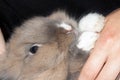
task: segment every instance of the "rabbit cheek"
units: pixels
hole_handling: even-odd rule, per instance
[[[36,54],[31,56],[29,59],[29,61],[24,65],[24,69],[21,77],[26,78],[32,77],[36,77],[38,74],[40,78],[40,75],[44,75],[45,78],[45,75],[47,79],[47,75],[43,74],[45,73],[48,74],[48,73],[45,72],[49,72],[50,75],[51,74],[52,77],[52,73],[55,72],[57,75],[57,71],[59,74],[59,70],[57,69],[60,65],[64,70],[65,72],[66,70],[65,71],[66,67],[64,66],[68,64],[65,63],[63,64],[65,58],[65,54],[60,52],[58,48],[58,43],[56,42],[52,42],[54,43],[47,44],[43,46],[39,49],[38,50]],[[60,71],[61,73],[63,72],[61,71]]]
[[[25,59],[27,62],[26,64],[32,66],[36,67],[35,66],[35,65],[40,67],[43,66],[43,68],[48,67],[46,66],[50,67],[49,66],[54,64],[56,61],[55,61],[58,54],[60,53],[58,49],[57,43],[53,43],[55,42],[48,44],[46,44],[37,50],[39,51],[35,52],[37,53],[33,55],[29,55],[29,57]],[[29,61],[26,60],[29,59]]]

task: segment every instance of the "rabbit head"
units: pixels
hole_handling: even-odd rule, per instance
[[[24,22],[21,26],[17,28],[9,41],[6,45],[7,47],[6,57],[0,64],[2,64],[0,67],[0,78],[4,80],[64,80],[67,78],[68,70],[68,51],[69,47],[73,40],[75,36],[74,29],[77,25],[76,21],[75,21],[72,19],[71,19],[62,12],[55,12],[57,13],[53,13],[53,15],[46,17],[35,17],[31,19]]]

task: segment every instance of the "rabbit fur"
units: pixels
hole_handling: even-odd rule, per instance
[[[0,80],[77,80],[78,77],[80,73],[80,71],[84,63],[89,55],[90,50],[94,47],[95,42],[99,36],[99,33],[102,29],[104,25],[104,18],[102,15],[95,13],[91,13],[86,16],[85,16],[78,22],[73,18],[69,16],[63,11],[58,11],[56,12],[55,12],[49,16],[45,17],[34,17],[30,19],[25,21],[22,25],[15,29],[14,33],[6,44],[6,53],[2,55],[1,54],[0,65]]]

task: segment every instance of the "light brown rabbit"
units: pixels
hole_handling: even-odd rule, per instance
[[[26,21],[14,31],[14,33],[8,43],[6,43],[7,48],[7,52],[3,55],[6,55],[0,61],[0,80],[77,80],[78,77],[81,69],[88,55],[89,54],[84,54],[84,53],[88,52],[83,49],[85,48],[80,48],[79,45],[75,45],[79,43],[80,43],[79,38],[81,39],[81,35],[82,31],[81,32],[77,29],[79,28],[78,25],[77,21],[72,18],[69,17],[65,12],[59,11],[58,11],[47,17],[35,17]]]

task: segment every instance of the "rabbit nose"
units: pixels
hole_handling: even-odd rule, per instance
[[[66,34],[68,34],[72,32],[73,30],[72,26],[64,22],[63,22],[59,24],[57,24],[58,29],[59,28],[61,28],[65,30]]]

